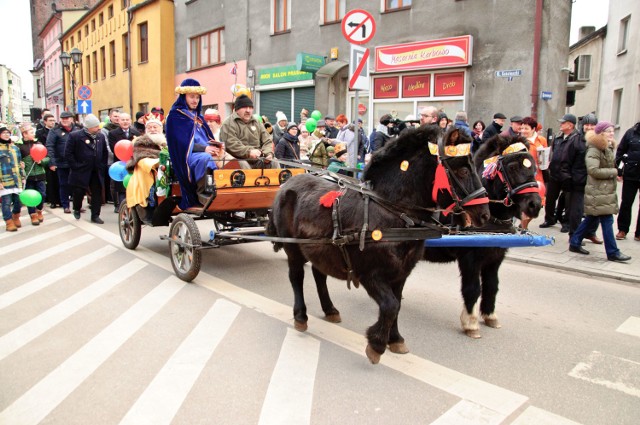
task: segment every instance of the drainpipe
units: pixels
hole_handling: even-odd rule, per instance
[[[133,66],[132,64],[131,57],[132,43],[131,24],[133,17],[133,13],[130,8],[127,9],[128,17],[127,23],[128,27],[128,50],[127,59],[129,66],[128,79],[129,109],[129,114],[135,115],[133,112],[132,86],[132,70]]]
[[[536,11],[535,18],[534,39],[533,66],[533,72],[531,98],[532,98],[531,115],[533,118],[537,118],[538,107],[539,91],[540,58],[542,21],[543,4],[545,0],[536,0]]]

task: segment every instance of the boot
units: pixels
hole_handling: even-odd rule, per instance
[[[36,226],[40,224],[40,223],[38,219],[37,213],[32,213],[34,214],[30,214],[31,224]]]
[[[6,231],[10,232],[14,232],[17,231],[17,228],[13,220],[11,219],[7,220],[6,221]]]
[[[42,210],[36,210],[37,217],[39,222],[42,223],[44,220],[43,213],[42,215]]]
[[[23,226],[22,225],[20,219],[20,215],[19,213],[17,214],[12,214],[12,219],[15,225],[15,227],[19,228]]]

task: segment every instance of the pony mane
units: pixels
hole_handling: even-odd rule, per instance
[[[476,170],[481,170],[484,168],[483,163],[486,159],[500,154],[509,146],[516,143],[523,143],[528,149],[530,144],[527,139],[521,136],[503,136],[497,135],[484,142],[476,152],[473,158]]]

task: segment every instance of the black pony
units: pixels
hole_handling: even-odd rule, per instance
[[[515,233],[512,218],[521,218],[523,213],[530,217],[536,218],[542,205],[535,176],[535,165],[531,156],[527,151],[528,143],[525,138],[496,136],[483,144],[474,156],[475,168],[480,172],[485,168],[483,163],[491,158],[482,180],[492,202],[490,204],[491,218],[483,230],[490,232]],[[486,325],[498,329],[500,324],[495,313],[495,305],[499,281],[498,272],[508,249],[491,247],[480,247],[442,248],[426,247],[423,255],[426,261],[444,263],[457,261],[461,276],[461,289],[464,305],[460,318],[463,329],[467,335],[473,338],[481,338],[479,330],[478,298],[482,296],[479,309]]]
[[[376,153],[365,171],[364,179],[371,191],[358,190],[352,182],[347,184],[308,174],[294,176],[282,186],[276,197],[266,233],[278,237],[312,240],[322,240],[330,243],[298,243],[294,240],[273,244],[276,251],[283,247],[288,257],[289,275],[295,298],[293,311],[296,330],[306,331],[308,318],[303,294],[304,264],[310,260],[323,311],[329,321],[340,322],[340,315],[330,299],[326,283],[327,275],[361,284],[379,306],[379,317],[377,322],[367,330],[368,345],[365,353],[373,364],[377,363],[388,345],[391,352],[404,353],[408,350],[398,330],[397,321],[405,280],[423,254],[423,240],[430,236],[419,232],[425,229],[438,205],[449,206],[452,202],[456,203],[456,217],[462,219],[464,215],[456,202],[463,198],[486,196],[468,156],[449,158],[446,172],[441,170],[439,175],[450,176],[453,198],[444,190],[433,191],[439,160],[430,150],[442,135],[437,128],[426,128],[408,132]],[[482,225],[490,216],[486,202],[463,208],[475,225]],[[393,240],[392,236],[404,233],[413,224],[416,240]],[[453,143],[461,137],[456,129],[445,136],[443,145]],[[358,236],[364,232],[372,237],[365,243],[359,244]],[[433,237],[434,229],[428,229]]]

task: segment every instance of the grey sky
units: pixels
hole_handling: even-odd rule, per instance
[[[2,31],[3,40],[0,52],[0,64],[6,65],[20,76],[22,85],[22,90],[30,100],[33,96],[33,84],[32,77],[29,71],[33,66],[32,53],[29,0],[0,0],[0,12],[3,16]],[[572,17],[571,44],[577,41],[578,27],[592,25],[598,28],[606,24],[607,20],[609,0],[574,0]]]

